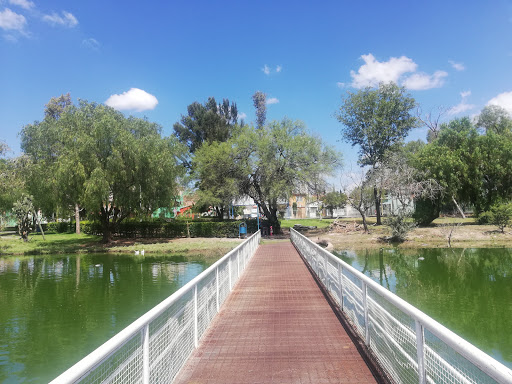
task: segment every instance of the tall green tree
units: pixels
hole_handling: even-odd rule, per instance
[[[9,151],[9,147],[4,142],[0,141],[0,216],[5,214],[12,209],[14,203],[20,199],[25,187],[23,175],[24,175],[24,169],[27,159],[23,156],[12,158],[4,158],[5,154]]]
[[[496,134],[512,133],[512,119],[508,112],[503,108],[499,106],[493,105],[489,105],[484,107],[479,116],[476,123],[477,127],[480,127],[486,130],[486,132],[492,132]]]
[[[388,152],[395,149],[401,144],[412,128],[418,126],[418,119],[411,112],[416,106],[415,100],[402,88],[393,83],[381,83],[377,89],[368,87],[354,93],[349,91],[336,115],[338,121],[343,124],[342,133],[343,138],[354,146],[359,146],[359,165],[364,166],[369,166],[374,169],[379,167]],[[381,225],[381,191],[374,185],[374,195],[377,218],[377,224]]]
[[[510,134],[496,133],[493,129],[486,130],[485,134],[480,134],[469,118],[465,117],[442,124],[439,135],[437,139],[421,148],[413,160],[414,167],[427,177],[437,180],[443,189],[439,204],[472,205],[476,213],[489,210],[491,206],[503,200],[509,200],[512,196],[512,178],[510,170],[512,169],[512,138]]]
[[[103,240],[108,243],[117,224],[130,215],[141,213],[148,213],[161,206],[167,206],[176,193],[177,177],[183,173],[177,157],[183,156],[183,148],[175,138],[161,138],[161,127],[144,119],[128,118],[109,107],[81,100],[78,106],[68,106],[56,121],[33,125],[22,131],[22,145],[27,154],[31,156],[36,165],[45,164],[45,159],[52,158],[53,199],[63,206],[78,204],[86,208],[89,214],[99,220],[103,229]]]
[[[217,104],[215,98],[211,97],[203,104],[195,102],[187,106],[187,115],[182,115],[180,121],[175,123],[173,127],[175,134],[179,141],[187,146],[192,154],[204,143],[211,143],[215,141],[226,141],[231,137],[233,129],[237,124],[238,114],[237,104],[226,99],[221,103]]]
[[[260,91],[256,91],[253,95],[252,97],[254,106],[256,110],[256,125],[258,129],[260,129],[265,125],[266,119],[266,94]]]
[[[323,144],[321,140],[308,134],[302,122],[285,119],[281,121],[275,121],[261,128],[244,127],[236,136],[226,142],[211,144],[204,144],[198,152],[197,156],[199,175],[200,180],[220,174],[228,177],[229,185],[233,185],[238,194],[250,196],[259,206],[261,211],[273,227],[276,233],[280,231],[280,225],[278,219],[278,201],[287,199],[294,191],[301,190],[310,185],[312,180],[317,180],[319,175],[327,176],[341,163],[341,156],[331,148]]]
[[[333,214],[334,209],[343,208],[347,203],[347,198],[346,194],[342,192],[332,191],[327,193],[326,193],[323,199],[322,200],[323,206],[327,208],[326,209],[330,211],[331,216],[332,218]]]

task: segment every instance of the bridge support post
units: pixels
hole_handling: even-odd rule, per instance
[[[344,309],[343,290],[343,268],[341,264],[338,264],[338,281],[339,285],[340,301],[340,306],[342,312]]]
[[[196,349],[198,346],[198,302],[197,283],[194,287],[194,343]]]
[[[237,281],[240,276],[240,251],[237,251]]]
[[[418,372],[419,384],[426,384],[426,376],[424,358],[425,358],[424,349],[424,329],[422,324],[416,319],[415,321],[416,331],[417,354],[418,364]]]
[[[328,264],[327,254],[324,253],[324,273],[325,279],[324,284],[326,287],[328,292],[330,291],[329,280],[329,273],[328,268],[329,262]]]
[[[219,312],[220,308],[219,290],[219,275],[218,266],[216,269],[216,303],[217,313]]]
[[[229,282],[229,288],[231,292],[232,290],[232,256],[230,256],[228,260],[228,264]]]
[[[142,331],[142,335],[143,359],[143,384],[149,384],[150,374],[150,365],[149,360],[150,356],[149,349],[149,324],[147,324],[143,327]]]
[[[365,331],[365,343],[369,348],[370,344],[369,321],[368,310],[367,288],[367,284],[363,281],[362,285],[363,305],[364,311]]]

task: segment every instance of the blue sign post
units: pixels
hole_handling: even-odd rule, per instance
[[[239,224],[239,238],[242,238],[242,235],[245,238],[247,234],[247,226],[245,222],[243,222]]]

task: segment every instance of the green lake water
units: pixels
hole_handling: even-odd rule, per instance
[[[380,284],[399,296],[505,365],[512,369],[512,249],[422,249],[411,251],[403,251],[395,249],[381,249],[368,251],[341,251],[337,253],[342,259]]]
[[[182,257],[151,256],[139,257],[102,254],[78,256],[12,257],[0,258],[0,383],[44,383],[50,381],[196,276],[210,265],[203,261],[191,261]]]

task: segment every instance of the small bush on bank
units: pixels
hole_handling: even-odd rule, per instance
[[[404,214],[400,213],[398,215],[392,216],[387,219],[387,224],[391,230],[391,241],[404,242],[407,238],[408,233],[415,228],[416,224],[408,219],[410,217]]]
[[[512,223],[512,203],[503,203],[501,204],[497,204],[491,207],[490,211],[484,212],[479,216],[479,223],[486,222],[489,224],[497,226],[504,234],[504,227],[510,227]]]
[[[418,225],[423,226],[427,226],[431,224],[435,219],[439,217],[440,213],[439,205],[431,200],[427,199],[417,199],[415,206],[415,210],[412,216],[414,220]]]

